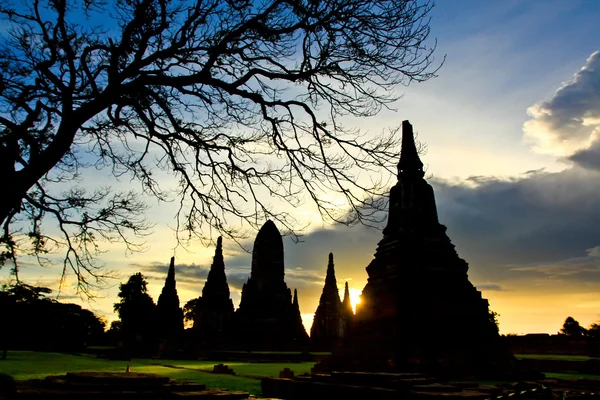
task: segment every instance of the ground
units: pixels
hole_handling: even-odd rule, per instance
[[[147,359],[135,359],[130,362],[115,360],[110,360],[87,355],[82,355],[25,351],[9,351],[7,360],[0,361],[0,372],[13,376],[16,380],[37,379],[52,375],[60,375],[68,372],[89,371],[117,372],[126,370],[128,363],[131,371],[158,374],[174,379],[187,380],[203,383],[208,387],[217,387],[244,391],[254,394],[261,394],[260,377],[278,377],[280,371],[287,367],[297,374],[309,372],[314,363],[310,362],[292,363],[255,363],[223,361],[167,360]],[[219,362],[230,366],[238,376],[223,375],[206,372]]]
[[[110,360],[84,354],[72,354],[25,351],[9,351],[7,360],[0,361],[0,373],[8,374],[19,380],[43,378],[50,375],[61,375],[67,372],[86,371],[95,371],[114,372],[125,371],[128,364],[131,371],[159,374],[173,379],[188,380],[206,384],[207,387],[217,387],[243,391],[257,395],[261,395],[260,378],[265,377],[277,377],[280,371],[287,367],[298,375],[309,371],[315,363],[311,362],[256,363],[228,361],[145,359],[134,359],[130,361]],[[518,358],[540,358],[579,361],[584,361],[591,358],[584,356],[518,354]],[[224,363],[234,370],[237,376],[214,374],[209,372],[215,364]],[[548,378],[600,378],[596,375],[546,373]]]

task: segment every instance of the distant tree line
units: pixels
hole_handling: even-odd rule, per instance
[[[558,334],[575,338],[588,338],[597,340],[600,339],[600,321],[595,323],[591,324],[587,329],[581,326],[580,323],[570,316],[566,318],[563,326]]]
[[[55,351],[78,351],[92,344],[101,344],[104,336],[105,322],[91,311],[84,309],[79,305],[68,303],[62,303],[47,297],[52,291],[48,288],[19,283],[12,285],[3,285],[0,290],[0,321],[2,321],[0,331],[0,345],[2,349],[2,358],[4,359],[9,349]]]

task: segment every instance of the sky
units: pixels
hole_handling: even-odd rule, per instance
[[[409,119],[427,151],[421,156],[429,183],[434,187],[440,220],[461,257],[469,263],[469,278],[499,315],[501,333],[556,333],[569,315],[586,327],[600,319],[600,32],[596,21],[600,20],[600,2],[569,0],[491,1],[439,0],[431,13],[431,37],[437,39],[436,61],[446,58],[435,79],[397,89],[403,96],[393,107],[370,119],[347,119],[344,124],[375,133]],[[121,244],[104,244],[101,261],[118,275],[94,302],[84,302],[71,290],[72,278],[61,291],[60,300],[78,302],[110,320],[117,318],[112,312],[119,284],[139,270],[148,278],[150,295],[157,299],[165,279],[170,256],[176,256],[177,284],[181,305],[200,295],[215,249],[192,242],[187,248],[177,247],[173,229],[174,205],[148,200],[150,217],[155,224],[153,234],[146,238],[146,252],[128,255]],[[308,332],[324,282],[328,253],[333,251],[339,289],[348,281],[354,298],[359,295],[367,280],[365,268],[372,258],[382,232],[371,228],[324,225],[316,221],[309,203],[295,211],[313,220],[299,244],[284,238],[287,285],[298,289],[301,311]],[[225,242],[225,265],[234,305],[239,305],[241,287],[249,275],[251,256],[234,243]],[[26,282],[57,288],[59,271],[26,264],[20,275]],[[94,176],[95,181],[111,182],[112,177]],[[0,270],[0,276],[9,279],[7,268]],[[244,244],[251,249],[251,238]]]

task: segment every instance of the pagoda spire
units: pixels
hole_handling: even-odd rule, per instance
[[[220,235],[217,240],[216,250],[215,251],[215,255],[213,258],[213,265],[217,264],[224,267],[223,255],[222,244],[222,238]]]
[[[175,259],[173,255],[170,260],[170,265],[168,271],[167,277],[165,283],[165,287],[168,287],[172,289],[175,289],[176,284],[175,277],[175,270],[174,261]]]
[[[297,289],[294,289],[293,301],[293,305],[294,309],[299,311],[300,310],[299,305],[298,297],[297,293]]]
[[[331,286],[337,289],[337,283],[335,275],[334,263],[333,258],[333,253],[329,253],[329,257],[327,269],[325,282],[325,286]]]
[[[439,224],[433,189],[424,178],[423,164],[419,157],[415,144],[412,125],[407,121],[403,121],[402,148],[398,168],[398,183],[390,189],[388,223],[383,232],[386,240],[401,234],[414,233],[418,232],[423,235],[439,237],[443,240],[449,240],[445,235],[445,228]]]
[[[420,159],[416,148],[412,126],[408,120],[402,121],[402,143],[400,160],[398,166],[398,177],[404,176],[415,175],[419,177],[424,177],[423,164]]]
[[[345,282],[345,286],[344,295],[342,303],[342,309],[343,313],[348,313],[346,314],[352,315],[353,313],[350,297],[348,282]]]
[[[333,255],[334,254],[330,253],[324,287],[319,300],[319,304],[315,313],[311,330],[311,339],[316,345],[329,347],[342,336],[343,332],[342,319],[342,304],[340,300],[335,274]]]
[[[218,342],[230,337],[232,328],[231,321],[233,316],[234,310],[226,275],[223,254],[222,238],[218,237],[215,254],[202,291],[202,296],[197,299],[196,317],[194,321],[194,329],[206,340]]]
[[[174,257],[171,257],[170,264],[164,286],[158,299],[157,306],[159,316],[161,336],[173,336],[183,331],[183,316],[179,301],[176,287],[175,272]]]
[[[202,293],[204,299],[214,297],[226,302],[229,301],[230,293],[225,272],[225,268],[222,245],[222,237],[217,238],[217,245],[213,259],[213,262],[210,268]]]

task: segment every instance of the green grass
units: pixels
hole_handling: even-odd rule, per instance
[[[300,351],[244,351],[234,350],[236,351],[230,350],[219,350],[218,353],[227,353],[243,355],[246,354],[274,355],[300,355],[304,353]],[[331,352],[323,351],[315,351],[313,352],[308,352],[308,354],[313,355],[331,355]]]
[[[8,351],[8,359],[0,361],[0,372],[8,374],[18,380],[31,379],[39,379],[49,375],[59,375],[67,372],[86,371],[125,371],[128,362],[101,359],[97,358],[77,356],[59,353],[49,353],[26,351]]]
[[[168,365],[193,369],[212,369],[214,365],[220,363],[225,364],[232,368],[236,374],[266,377],[278,377],[280,372],[285,368],[289,368],[297,375],[305,373],[309,373],[314,364],[313,362],[263,363],[252,363],[232,361],[207,361],[185,360],[146,360],[149,362],[164,365]]]
[[[515,357],[519,359],[529,359],[552,360],[575,361],[585,361],[593,359],[598,359],[592,357],[581,355],[571,355],[549,354],[515,354]]]
[[[559,373],[545,372],[546,378],[553,379],[600,379],[600,375],[581,374],[567,373]]]
[[[211,370],[215,364],[222,363],[229,365],[237,374],[261,377],[278,376],[279,371],[286,367],[290,368],[297,374],[309,372],[314,363],[309,362],[297,363],[250,363],[221,361],[167,360],[145,359],[135,359],[130,362],[97,358],[90,356],[24,351],[9,351],[7,360],[0,360],[0,373],[9,374],[18,380],[33,379],[40,379],[50,375],[61,375],[67,372],[88,371],[111,372],[125,371],[129,363],[131,371],[137,372],[153,373],[169,377],[173,379],[188,380],[205,384],[209,387],[217,387],[244,391],[257,395],[261,395],[260,380],[247,377],[215,374],[199,371],[200,369]]]

